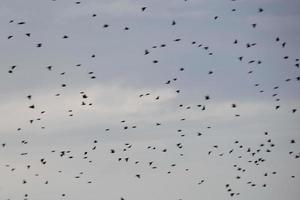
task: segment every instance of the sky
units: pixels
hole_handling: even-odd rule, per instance
[[[0,200],[28,199],[39,200],[68,199],[149,200],[239,199],[299,200],[300,172],[300,139],[299,132],[300,110],[299,74],[300,30],[300,2],[296,0],[172,0],[168,1],[154,0],[83,0],[78,4],[72,0],[0,0]],[[257,165],[253,162],[259,159],[265,159]],[[46,160],[46,165],[39,162],[42,158]],[[65,156],[60,156],[61,151],[68,152]],[[89,97],[83,99],[82,91]],[[13,65],[12,73],[8,73]]]

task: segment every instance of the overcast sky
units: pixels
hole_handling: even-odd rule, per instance
[[[299,70],[300,34],[300,2],[296,0],[172,0],[168,1],[154,0],[82,0],[79,5],[72,0],[0,0],[0,145],[0,185],[0,200],[26,199],[42,200],[64,199],[77,200],[93,200],[98,199],[117,200],[122,197],[126,200],[158,200],[231,199],[298,200],[300,195],[300,160],[294,157],[300,155],[299,116],[300,102]],[[262,149],[253,157],[246,151],[249,147],[252,152]],[[225,184],[229,184],[234,196],[230,197]],[[253,162],[260,158],[266,159],[257,166]],[[60,151],[71,151],[61,158]],[[48,162],[44,166],[39,160],[43,158]],[[83,99],[80,92],[84,92],[89,98]],[[178,143],[182,144],[182,150],[177,147]],[[238,166],[246,172],[237,171]],[[47,66],[52,66],[52,71],[47,70]],[[83,153],[88,151],[86,160]],[[10,74],[11,66],[16,66]],[[146,49],[150,54],[144,55]],[[34,104],[35,109],[28,108]],[[124,161],[129,156],[129,162]]]

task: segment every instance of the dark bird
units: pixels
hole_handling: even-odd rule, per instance
[[[29,106],[29,108],[34,109],[35,107],[34,103],[33,105]]]
[[[286,46],[286,42],[283,42],[282,44],[282,48],[284,48]]]
[[[260,11],[260,13],[264,11],[263,8],[259,8],[258,11],[259,13]]]

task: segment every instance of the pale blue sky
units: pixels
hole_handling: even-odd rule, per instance
[[[300,41],[300,3],[296,0],[187,0],[162,1],[158,0],[84,0],[78,5],[69,0],[30,0],[26,1],[1,0],[0,8],[0,144],[5,143],[5,148],[0,147],[0,200],[24,199],[24,195],[29,194],[28,199],[44,200],[63,199],[77,200],[81,199],[92,200],[98,199],[117,200],[124,196],[124,200],[154,199],[158,200],[233,199],[299,200],[300,172],[300,159],[294,159],[300,154],[299,117],[300,106],[299,69],[293,65],[299,63]],[[93,106],[82,106],[81,90],[88,95],[87,103],[92,102]],[[247,161],[263,158],[267,160],[258,166]],[[225,187],[229,183],[235,196],[231,198]],[[246,152],[249,146],[251,151],[262,150],[253,157]],[[59,152],[69,150],[71,154],[61,158]],[[239,172],[233,167],[235,163],[247,172]],[[151,160],[158,169],[152,169],[147,165]],[[17,66],[12,74],[7,73],[13,64]],[[92,80],[88,74],[91,70],[97,78]],[[126,143],[132,144],[131,148],[123,152]],[[46,166],[40,163],[41,158],[48,160]],[[142,98],[138,96],[148,92],[152,94]],[[196,107],[200,104],[206,106],[206,110]],[[50,73],[46,68],[50,65],[54,67]],[[88,151],[88,159],[83,159],[85,151]],[[175,147],[179,142],[183,145],[182,149]],[[168,86],[164,83],[176,77]],[[35,103],[34,111],[27,107]],[[147,146],[156,147],[156,150],[148,150]],[[35,46],[39,43],[44,44],[40,49]],[[246,49],[247,43],[256,45]],[[145,48],[149,51],[150,55],[144,55]],[[135,174],[141,174],[141,179],[136,179]],[[109,28],[103,29],[103,24],[109,24]],[[276,147],[270,147],[269,138]],[[123,160],[126,156],[130,158],[128,163]],[[287,42],[285,48],[280,47],[283,42]],[[70,108],[74,116],[68,117]],[[25,20],[24,26],[16,24]],[[234,103],[238,106],[234,109],[230,106]],[[251,188],[249,181],[257,185]],[[263,8],[264,12],[259,13],[258,8]],[[32,94],[31,101],[25,97]],[[211,96],[210,100],[205,100],[206,95]],[[257,22],[256,29],[250,26]],[[243,55],[242,63],[237,59]],[[66,84],[67,88],[61,88],[61,84]],[[239,44],[232,44],[236,38]],[[115,155],[109,152],[115,148]],[[24,33],[32,33],[29,38]],[[276,43],[276,37],[280,37],[280,41]],[[22,180],[27,180],[27,184],[22,184]],[[265,131],[269,132],[268,136],[263,135]],[[22,139],[29,143],[21,144]],[[83,172],[79,179],[74,178]],[[233,154],[227,153],[234,148]],[[292,139],[297,142],[290,145]],[[91,150],[96,144],[97,150]],[[29,153],[25,156],[20,156],[25,152]],[[61,38],[68,34],[68,39]],[[253,59],[256,63],[248,64]],[[141,12],[143,6],[148,8]],[[177,25],[172,26],[173,19]],[[160,61],[154,65],[153,60]],[[237,181],[236,176],[243,177]],[[271,149],[270,154],[264,151]],[[269,176],[263,177],[267,171]],[[199,186],[201,180],[206,180]]]

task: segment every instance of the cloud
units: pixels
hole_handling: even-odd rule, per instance
[[[55,91],[49,91],[49,90],[35,94],[32,100],[30,101],[25,98],[22,100],[18,99],[8,102],[3,102],[0,107],[0,112],[8,114],[4,116],[0,116],[0,121],[4,122],[5,126],[1,128],[6,131],[11,130],[11,127],[15,127],[15,130],[19,127],[28,126],[30,119],[34,119],[38,114],[42,119],[41,126],[44,124],[46,127],[48,123],[55,127],[59,123],[67,118],[69,114],[67,110],[73,110],[74,115],[80,115],[83,113],[89,113],[89,117],[93,116],[92,119],[97,119],[108,124],[114,123],[113,119],[137,114],[141,115],[144,113],[151,114],[160,110],[162,105],[170,101],[176,97],[175,92],[169,89],[160,88],[146,89],[140,89],[125,87],[119,84],[110,85],[98,84],[86,89],[85,92],[89,99],[81,99],[80,89],[73,88],[67,91],[58,97],[54,97]],[[149,91],[153,91],[151,95],[143,98],[139,98],[139,94]],[[93,106],[82,106],[81,103],[83,100],[87,103],[93,103]],[[32,104],[35,104],[35,110],[32,110],[27,107]],[[43,116],[38,113],[44,110],[47,111]],[[159,104],[155,99],[158,96],[160,96]],[[83,119],[88,124],[96,122],[86,121]],[[16,112],[11,112],[13,110]]]

